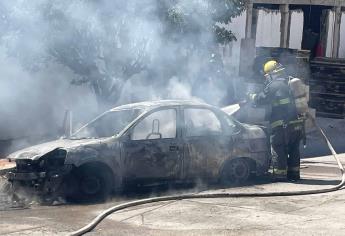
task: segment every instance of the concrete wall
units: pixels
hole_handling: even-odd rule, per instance
[[[302,40],[303,36],[303,29],[304,19],[304,15],[303,11],[299,10],[300,11],[291,11],[290,37],[289,44],[289,48],[296,49],[301,49]]]
[[[279,47],[280,45],[280,27],[281,15],[279,11],[275,10],[258,9],[258,14],[257,30],[256,35],[256,47]]]
[[[268,10],[264,9],[258,9],[258,21],[256,37],[256,46],[279,47],[280,45],[280,20],[281,16],[279,11]],[[246,11],[239,16],[234,19],[230,24],[226,25],[220,24],[224,27],[233,31],[237,38],[237,41],[233,42],[228,45],[224,46],[220,45],[220,52],[223,57],[224,63],[226,67],[227,71],[230,75],[238,75],[239,64],[240,54],[240,49],[241,39],[245,37]],[[290,41],[289,42],[290,48],[297,49],[301,49],[301,45],[303,32],[303,11],[291,11]]]
[[[333,42],[334,22],[334,11],[329,10],[327,13],[328,21],[328,26],[327,24],[328,30],[328,31],[326,43],[326,57],[330,57],[332,56]],[[341,58],[345,58],[345,12],[342,12],[340,30],[340,38],[339,49],[339,53],[338,57]]]
[[[256,46],[258,47],[262,46],[267,47],[280,47],[280,27],[281,15],[280,11],[274,10],[260,9],[258,13],[258,21],[256,37]],[[293,10],[295,11],[291,11],[291,20],[290,33],[289,48],[297,49],[301,49],[302,38],[303,34],[303,21],[304,23],[303,11],[299,11]]]
[[[280,47],[280,23],[281,15],[278,10],[258,9],[258,17],[256,37],[256,47],[264,46],[271,47]],[[233,22],[225,26],[234,32],[238,40],[225,47],[221,47],[221,52],[224,56],[224,60],[232,74],[237,74],[238,70],[240,50],[240,39],[245,37],[245,25],[246,11],[242,15],[234,19]],[[301,46],[303,34],[303,24],[304,22],[303,11],[299,10],[291,11],[291,18],[290,33],[289,48],[296,49],[301,49]],[[333,45],[334,17],[334,12],[329,10],[328,13],[328,33],[325,47],[326,51],[325,56],[331,57]],[[345,12],[343,12],[341,22],[340,37],[339,58],[345,58]]]
[[[345,58],[345,12],[342,12],[341,23],[340,35],[340,39],[339,56],[341,58]]]
[[[237,39],[237,41],[232,42],[228,45],[224,46],[220,45],[220,52],[223,57],[224,63],[226,66],[227,72],[231,75],[238,75],[239,65],[240,51],[241,39],[245,37],[246,12],[243,12],[241,15],[233,19],[231,23],[227,25],[221,25],[224,27],[231,30],[235,35]]]
[[[332,56],[333,42],[334,23],[334,11],[329,11],[331,10],[327,11],[328,24],[326,27],[328,28],[327,38],[326,43],[326,51],[325,55],[326,57],[330,57]]]

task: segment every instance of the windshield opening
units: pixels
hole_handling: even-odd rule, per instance
[[[72,138],[97,138],[110,137],[118,134],[128,125],[144,111],[137,109],[131,109],[129,110],[109,111],[104,113],[85,125],[80,128],[72,136]]]

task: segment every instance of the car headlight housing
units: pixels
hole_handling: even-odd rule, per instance
[[[56,169],[63,166],[66,158],[67,152],[66,150],[62,149],[56,149],[44,155],[40,158],[39,165],[41,168],[52,169]]]

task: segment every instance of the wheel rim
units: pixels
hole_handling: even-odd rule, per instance
[[[89,177],[84,178],[81,183],[81,188],[83,192],[89,195],[91,195],[95,194],[99,192],[101,188],[101,180],[99,178],[95,177],[93,177],[89,176]]]
[[[241,159],[237,159],[237,160],[232,162],[231,169],[231,173],[233,177],[236,181],[243,181],[247,179],[249,173],[249,169],[247,164],[245,160]]]

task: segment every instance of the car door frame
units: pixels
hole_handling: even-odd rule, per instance
[[[165,106],[154,108],[142,114],[126,131],[122,136],[123,136],[121,143],[121,151],[122,161],[124,169],[124,181],[141,181],[133,176],[129,172],[127,164],[128,164],[127,159],[129,158],[127,154],[126,146],[126,142],[132,142],[132,145],[135,145],[135,143],[142,143],[149,142],[162,141],[162,139],[154,139],[132,140],[131,138],[134,128],[142,121],[147,117],[156,112],[173,109],[176,111],[176,134],[175,138],[167,138],[163,140],[163,142],[170,142],[166,140],[168,140],[177,146],[178,150],[176,150],[177,154],[177,160],[178,170],[175,177],[171,179],[171,180],[176,179],[181,179],[182,172],[183,168],[183,153],[181,141],[182,130],[181,125],[181,115],[180,106],[174,105],[169,106]],[[165,178],[158,178],[161,180],[170,180]],[[169,149],[170,151],[170,146]]]
[[[184,159],[183,172],[183,178],[188,181],[190,181],[186,168],[188,166],[187,162],[192,161],[189,152],[187,145],[191,141],[199,139],[213,140],[217,141],[217,139],[223,139],[223,140],[227,139],[231,144],[229,148],[230,152],[228,156],[223,158],[224,160],[219,161],[219,166],[213,167],[211,168],[217,168],[211,171],[209,170],[209,161],[207,157],[206,157],[204,169],[199,177],[202,179],[207,179],[212,181],[218,178],[218,171],[223,167],[221,167],[225,159],[231,158],[233,156],[234,142],[234,137],[238,134],[230,134],[228,125],[222,116],[226,114],[210,106],[186,105],[181,108],[181,120],[182,118],[181,124],[183,125],[182,132],[182,138],[184,143],[183,148]],[[201,109],[211,111],[219,121],[221,126],[222,131],[222,135],[207,136],[203,136],[187,137],[186,134],[185,120],[184,113],[185,109]]]

